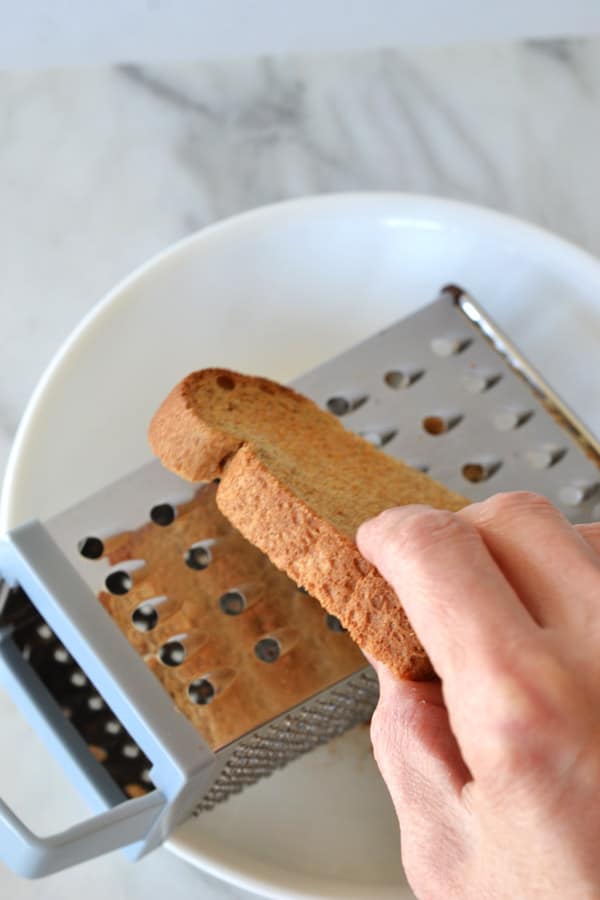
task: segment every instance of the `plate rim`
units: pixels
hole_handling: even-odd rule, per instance
[[[20,459],[25,452],[45,397],[61,367],[83,335],[102,317],[113,314],[120,303],[126,304],[131,293],[162,266],[175,265],[188,253],[210,251],[211,241],[225,237],[239,228],[250,227],[258,230],[272,224],[273,218],[320,216],[322,211],[331,214],[344,208],[359,215],[380,219],[383,214],[418,223],[443,219],[445,223],[454,217],[461,226],[483,224],[501,234],[508,234],[511,239],[536,243],[569,258],[580,267],[588,268],[600,280],[600,260],[575,244],[537,225],[487,207],[433,195],[382,191],[315,194],[268,204],[229,216],[203,228],[171,244],[139,265],[96,302],[57,348],[33,390],[19,424],[6,467],[0,502],[0,528],[3,532],[16,523],[11,517],[20,478]],[[232,885],[268,897],[289,900],[306,900],[310,898],[343,898],[347,900],[364,897],[367,888],[374,900],[389,900],[398,889],[384,884],[349,885],[337,880],[313,878],[293,872],[285,884],[286,869],[264,864],[264,868],[276,877],[270,878],[261,872],[262,864],[258,860],[254,872],[228,864],[193,847],[186,835],[178,839],[176,833],[165,842],[165,847],[177,857]]]
[[[59,345],[36,383],[23,412],[9,452],[0,494],[0,534],[19,523],[12,520],[16,484],[19,479],[20,460],[37,415],[51,382],[70,352],[91,324],[112,311],[116,304],[126,301],[128,292],[160,267],[174,262],[192,248],[206,246],[231,230],[255,223],[259,226],[290,210],[293,215],[304,212],[312,214],[321,207],[350,206],[410,205],[413,209],[412,215],[416,222],[419,213],[452,212],[467,219],[484,221],[512,235],[519,234],[524,238],[554,247],[564,255],[570,256],[581,265],[592,268],[600,278],[600,260],[579,246],[538,225],[492,208],[431,194],[379,191],[355,191],[325,194],[313,194],[263,205],[234,214],[210,224],[169,245],[136,267],[98,300]]]

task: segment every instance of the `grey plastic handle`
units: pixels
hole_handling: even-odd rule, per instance
[[[29,666],[11,636],[11,625],[0,628],[0,681],[52,753],[64,767],[71,782],[79,788],[97,814],[90,819],[51,837],[41,838],[31,832],[5,803],[0,802],[0,859],[18,873],[31,878],[46,875],[120,847],[127,848],[127,856],[136,860],[161,844],[174,827],[186,819],[213,782],[218,765],[216,757],[186,717],[177,710],[166,691],[106,613],[93,592],[44,527],[39,522],[30,522],[11,532],[0,544],[0,573],[9,585],[20,585],[51,629],[55,632],[112,711],[151,763],[151,777],[156,789],[142,798],[125,799],[106,771],[96,761],[85,742]]]
[[[145,837],[164,807],[166,800],[160,792],[154,791],[140,798],[131,799],[66,830],[51,836],[42,838],[33,834],[4,802],[0,799],[0,843],[3,855],[15,872],[30,878],[41,877],[132,843]]]
[[[93,766],[97,802],[110,808],[60,833],[43,838],[36,835],[21,821],[5,802],[0,799],[0,858],[17,873],[30,878],[43,876],[117,848],[128,846],[146,838],[167,803],[164,795],[155,790],[141,798],[125,800],[91,756],[86,745],[55,703],[49,701],[45,688],[33,673],[10,638],[10,628],[0,630],[0,672],[2,682],[27,718],[46,739],[47,744],[67,753],[68,769],[73,773],[77,770],[84,772]]]

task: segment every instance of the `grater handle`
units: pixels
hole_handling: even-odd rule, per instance
[[[96,802],[111,805],[108,809],[63,832],[44,838],[35,835],[16,815],[5,802],[0,799],[0,860],[20,875],[32,878],[44,876],[114,849],[145,841],[166,805],[166,798],[157,789],[140,798],[123,800],[123,794],[107,791],[106,786],[98,782]],[[10,634],[10,628],[0,629],[0,680],[39,733],[44,734],[47,744],[55,749],[70,745],[69,769],[73,771],[76,766],[84,766],[89,757],[86,746],[80,742],[86,753],[78,752],[80,740],[59,709],[45,700],[45,689],[31,672],[16,647],[7,638]]]
[[[0,799],[0,854],[3,860],[12,870],[25,877],[34,878],[44,876],[132,843],[145,837],[163,810],[166,802],[165,797],[158,791],[153,791],[140,798],[131,799],[66,830],[44,838],[35,835],[4,802]]]
[[[15,529],[0,542],[0,573],[10,588],[18,584],[54,633],[73,656],[114,715],[151,762],[152,781],[158,788],[144,797],[125,800],[99,765],[68,718],[64,716],[11,637],[13,624],[0,629],[0,681],[6,685],[11,696],[93,806],[102,810],[98,815],[62,833],[44,839],[33,834],[4,803],[0,803],[0,858],[15,871],[29,877],[43,876],[120,847],[126,847],[129,858],[138,859],[162,843],[175,826],[185,819],[213,782],[217,766],[217,758],[190,723],[173,705],[167,693],[104,611],[92,591],[41,524],[34,521]]]

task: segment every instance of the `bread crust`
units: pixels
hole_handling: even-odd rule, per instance
[[[150,445],[165,467],[189,481],[208,481],[220,476],[221,470],[219,463],[239,448],[241,441],[233,439],[229,433],[209,424],[201,419],[193,402],[194,392],[200,373],[192,373],[172,390],[151,420],[148,434]],[[217,376],[226,370],[202,370]]]
[[[407,618],[393,589],[359,552],[356,544],[319,516],[274,476],[248,445],[244,445],[235,454],[228,464],[217,491],[217,504],[222,512],[248,540],[269,557],[274,564],[319,601],[327,611],[340,620],[358,646],[385,663],[399,677],[423,680],[434,675],[430,663]]]

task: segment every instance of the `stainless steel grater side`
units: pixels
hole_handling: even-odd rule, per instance
[[[10,532],[0,547],[0,672],[4,684],[65,766],[96,812],[90,820],[51,838],[36,838],[0,800],[0,858],[23,875],[38,877],[123,845],[134,859],[157,847],[186,816],[205,810],[310,749],[368,718],[378,698],[375,675],[338,625],[236,534],[214,508],[213,486],[188,486],[153,462],[46,523],[30,522]],[[449,287],[430,305],[294,381],[295,386],[389,454],[403,459],[475,501],[503,490],[528,489],[547,495],[574,522],[600,518],[599,444],[486,315],[475,300],[458,288]]]

